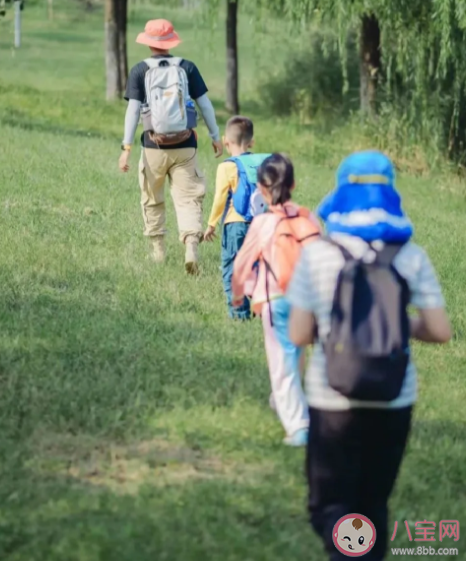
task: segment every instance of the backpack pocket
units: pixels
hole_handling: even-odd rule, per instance
[[[197,112],[193,102],[191,100],[187,103],[186,107],[187,121],[187,128],[191,130],[197,127]]]
[[[188,120],[186,106],[187,98],[186,100],[187,89],[184,70],[176,66],[163,66],[165,67],[150,69],[146,75],[146,94],[150,111],[152,129],[156,135],[168,135],[182,132],[188,129]]]
[[[389,402],[397,398],[401,391],[408,367],[410,355],[409,340],[409,319],[407,313],[407,308],[409,301],[409,289],[406,281],[396,272],[391,263],[400,246],[396,246],[383,249],[371,263],[354,259],[345,248],[339,247],[345,259],[345,264],[338,277],[331,314],[330,334],[324,345],[326,360],[326,372],[330,387],[349,398],[362,401]]]
[[[374,401],[387,402],[396,399],[400,394],[404,382],[409,360],[409,350],[395,352],[390,356],[373,357],[364,355],[356,349],[345,347],[340,343],[334,344],[330,342],[325,345],[325,351],[327,363],[327,375],[330,387],[348,398],[363,401]]]
[[[187,129],[187,124],[186,109],[183,103],[183,97],[180,89],[175,85],[165,88],[158,88],[153,92],[154,100],[151,111],[152,113],[152,123],[154,128],[154,132],[162,134],[168,134],[182,131]]]
[[[245,185],[247,186],[238,187],[236,191],[232,193],[232,198],[233,206],[237,213],[246,218],[249,216],[249,212],[251,195],[250,191],[249,186]]]

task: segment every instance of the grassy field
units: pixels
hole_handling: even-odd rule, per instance
[[[219,243],[202,246],[202,275],[188,279],[183,272],[183,247],[179,244],[171,204],[169,208],[169,261],[158,269],[150,262],[142,230],[136,173],[137,151],[132,157],[132,172],[124,177],[117,170],[125,104],[104,102],[103,14],[59,9],[53,22],[45,20],[45,7],[24,9],[23,47],[12,53],[11,19],[0,23],[0,555],[1,561],[244,561],[323,560],[322,548],[307,523],[302,451],[282,447],[282,428],[268,408],[269,387],[259,321],[244,325],[227,321],[219,271]],[[411,441],[392,503],[391,523],[401,523],[394,547],[410,547],[402,521],[426,520],[459,519],[466,530],[466,381],[466,273],[465,186],[453,176],[414,177],[401,174],[399,181],[406,208],[416,225],[416,240],[428,249],[441,278],[455,330],[454,341],[446,348],[415,346],[420,373],[420,395]],[[244,108],[256,121],[258,150],[286,150],[296,162],[298,201],[313,207],[332,186],[334,168],[348,145],[336,129],[323,136],[312,127],[272,119],[261,105],[256,79],[272,60],[280,64],[284,53],[275,53],[274,36],[255,32],[247,21],[241,25],[241,86]],[[132,16],[129,32],[131,64],[147,55],[132,39],[148,17],[171,17],[185,39],[178,53],[195,60],[204,75],[223,125],[224,40],[221,28],[213,31],[182,10],[141,10]],[[207,215],[212,196],[216,165],[205,130],[201,131],[200,162],[208,177]],[[429,545],[460,548],[454,559],[466,559],[465,537],[457,541]]]

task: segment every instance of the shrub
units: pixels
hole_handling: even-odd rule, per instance
[[[261,97],[269,112],[278,116],[297,115],[301,123],[305,123],[319,116],[332,116],[348,114],[351,109],[359,106],[358,86],[358,60],[354,40],[349,41],[348,48],[347,64],[343,65],[338,49],[336,36],[330,31],[311,30],[308,40],[298,51],[291,51],[285,64],[260,84]],[[347,83],[344,79],[347,74]]]

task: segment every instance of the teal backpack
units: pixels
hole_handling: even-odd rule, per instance
[[[232,200],[233,206],[237,213],[241,215],[247,222],[251,222],[255,215],[265,212],[266,208],[265,202],[261,194],[257,188],[257,170],[264,160],[272,154],[260,154],[246,153],[236,157],[230,157],[225,161],[231,161],[236,164],[238,171],[238,184],[235,192],[230,192],[227,208],[229,207],[229,201]]]

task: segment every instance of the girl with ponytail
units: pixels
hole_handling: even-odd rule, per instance
[[[300,368],[303,350],[292,343],[288,335],[288,324],[290,307],[284,295],[302,247],[320,236],[320,227],[318,221],[310,211],[293,203],[291,199],[295,185],[293,165],[289,158],[282,154],[275,153],[266,158],[258,170],[258,187],[268,206],[268,212],[254,217],[242,247],[235,259],[232,283],[233,305],[242,303],[245,295],[245,287],[254,283],[251,292],[253,311],[262,318],[265,346],[272,390],[270,402],[274,406],[287,434],[283,443],[293,446],[303,446],[307,444],[309,425],[308,405],[301,384]]]

